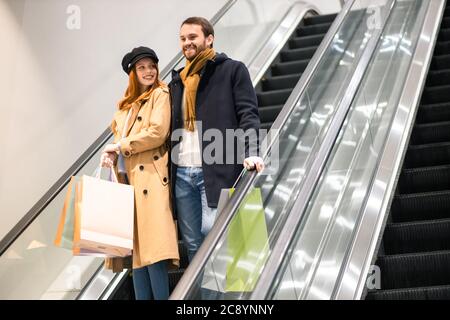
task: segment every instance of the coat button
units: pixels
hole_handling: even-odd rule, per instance
[[[140,117],[139,115],[137,118],[138,121],[141,121],[142,119],[141,115]]]
[[[143,192],[144,195],[147,195],[148,193],[147,189],[144,189]]]
[[[155,160],[155,161],[159,159],[159,158],[156,154],[153,159]]]
[[[140,171],[143,171],[144,170],[144,166],[142,165],[139,166]]]
[[[127,150],[124,154],[126,155],[124,156],[129,156],[130,154],[129,150],[128,152]]]
[[[165,177],[163,179],[164,184],[165,183],[166,183],[168,179]]]

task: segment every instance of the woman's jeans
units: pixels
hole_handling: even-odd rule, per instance
[[[178,167],[176,175],[175,191],[177,215],[178,224],[182,238],[187,248],[190,262],[201,245],[205,237],[211,229],[216,217],[217,209],[208,207],[204,183],[203,172],[201,167]]]
[[[169,296],[169,288],[168,271],[167,260],[163,260],[158,262],[141,268],[133,269],[133,281],[136,300],[167,300]]]

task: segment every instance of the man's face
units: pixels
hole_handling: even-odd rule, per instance
[[[196,24],[183,24],[180,30],[180,45],[184,55],[186,59],[191,60],[195,58],[200,52],[211,46],[214,38],[211,34],[207,37],[204,36],[201,26]]]

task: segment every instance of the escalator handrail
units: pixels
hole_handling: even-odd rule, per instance
[[[226,230],[234,214],[238,209],[244,198],[254,183],[257,175],[256,172],[251,172],[242,176],[239,186],[218,216],[218,217],[211,230],[181,278],[170,297],[171,300],[182,300],[186,298],[202,271],[207,262]],[[351,7],[356,0],[349,0],[336,18],[313,56],[299,81],[285,104],[273,124],[271,130],[264,139],[271,142],[263,141],[262,145],[269,145],[263,156],[266,159],[271,147],[278,137],[280,130],[286,122],[294,109],[298,100],[306,88],[315,71],[318,67],[325,53],[332,41],[338,30],[350,11]]]
[[[109,140],[112,136],[111,129],[108,127],[74,163],[36,203],[3,238],[0,242],[0,256],[3,255],[14,242],[54,199],[66,186],[69,182],[71,177],[77,174]],[[183,52],[179,51],[176,55],[161,72],[161,79],[165,79],[170,76],[171,72],[184,58]],[[211,24],[215,25],[238,0],[228,0],[210,20]]]
[[[383,227],[393,198],[413,127],[415,118],[420,102],[420,98],[426,82],[427,72],[431,63],[434,48],[439,32],[439,28],[445,8],[445,1],[439,2],[430,2],[425,21],[420,34],[418,42],[399,101],[398,106],[402,106],[397,109],[384,146],[380,155],[380,161],[376,168],[374,179],[377,183],[373,183],[361,212],[361,218],[356,229],[355,236],[352,240],[348,258],[343,265],[342,278],[338,279],[333,299],[341,300],[360,299],[364,291],[366,276],[372,263],[376,257],[374,255],[381,239]],[[370,200],[374,199],[381,204],[374,207]]]
[[[353,100],[353,99],[366,70],[370,63],[371,59],[385,26],[392,11],[396,0],[389,0],[388,5],[388,10],[380,28],[375,30],[368,42],[359,60],[350,82],[333,118],[326,136],[320,146],[312,161],[311,166],[307,169],[308,174],[304,177],[304,183],[280,234],[283,234],[276,241],[272,248],[271,253],[259,278],[257,284],[250,297],[253,300],[260,300],[267,299],[274,285],[274,281],[279,280],[280,270],[280,264],[284,263],[289,256],[289,250],[297,233],[297,229],[307,208],[316,186],[326,165],[329,156],[332,150]],[[349,0],[343,8],[350,11],[353,5]]]

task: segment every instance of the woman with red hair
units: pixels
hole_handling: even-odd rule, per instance
[[[168,168],[169,157],[167,140],[170,133],[171,114],[168,88],[159,78],[158,57],[152,49],[145,47],[137,47],[125,55],[122,61],[122,68],[129,76],[129,83],[124,96],[120,101],[111,126],[114,136],[114,144],[109,144],[104,148],[101,160],[102,166],[113,167],[117,172],[120,182],[134,185],[135,195],[134,238],[132,262],[133,272],[133,281],[136,299],[167,299],[169,295],[168,268],[179,267],[179,258],[176,229],[171,210]],[[116,272],[121,271],[123,265],[118,258],[106,260],[105,266]]]

